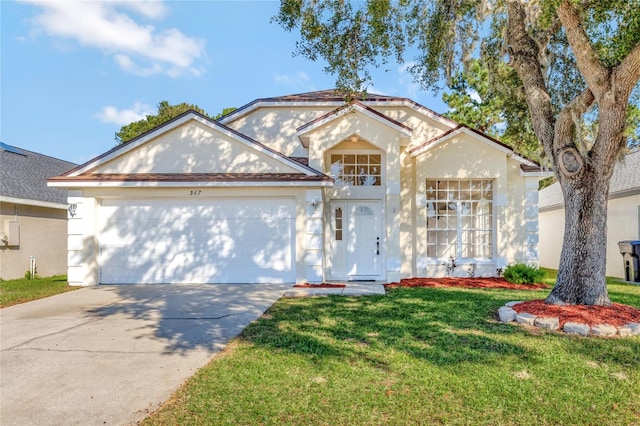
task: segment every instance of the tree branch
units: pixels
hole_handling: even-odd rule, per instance
[[[628,90],[628,96],[640,79],[640,43],[638,43],[628,54],[620,64],[615,68],[613,73],[616,86]]]
[[[573,139],[576,123],[580,121],[583,114],[593,105],[595,98],[591,90],[587,88],[574,98],[569,104],[565,106],[559,114],[556,120],[554,143],[554,151],[568,145],[573,145]]]
[[[610,88],[609,74],[610,70],[601,63],[596,53],[592,47],[588,36],[580,18],[580,10],[576,7],[574,2],[567,0],[563,0],[558,7],[557,13],[564,28],[569,43],[575,56],[578,69],[596,98],[598,100],[608,92]]]
[[[541,142],[548,157],[555,161],[553,149],[555,119],[550,96],[547,89],[540,62],[539,47],[526,30],[526,15],[525,8],[520,0],[507,0],[508,23],[507,28],[507,39],[511,64],[521,78],[525,92],[525,96],[531,115],[534,131]]]

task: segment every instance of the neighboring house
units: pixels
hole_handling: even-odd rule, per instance
[[[610,184],[608,207],[607,230],[607,252],[606,275],[616,277],[625,277],[623,262],[617,243],[623,240],[640,240],[640,149],[636,149],[625,156],[623,160],[616,164]],[[565,217],[564,198],[558,182],[540,191],[539,200],[540,222],[540,266],[557,269],[559,264],[564,232]]]
[[[512,262],[538,263],[538,181],[541,174],[538,164],[519,155],[495,139],[450,120],[406,98],[373,95],[345,104],[344,98],[330,90],[256,100],[215,121],[190,111],[48,182],[52,186],[69,189],[69,203],[77,205],[77,215],[69,220],[69,280],[71,284],[153,283],[316,282],[335,280],[395,281],[407,276],[445,276],[448,256],[458,259],[454,275],[467,276],[467,269],[476,264],[476,275],[493,276],[498,268]]]
[[[35,257],[36,271],[41,277],[67,273],[67,190],[47,187],[47,179],[67,171],[77,165],[72,163],[4,144],[0,142],[0,279],[12,279],[24,277],[26,272],[31,270],[31,256]]]

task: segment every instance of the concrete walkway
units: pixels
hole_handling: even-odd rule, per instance
[[[234,337],[283,295],[292,285],[210,285],[102,286],[82,289],[0,310],[0,425],[120,425],[135,424],[160,405],[188,378],[204,365]]]
[[[292,288],[284,292],[284,297],[308,297],[334,295],[351,296],[376,295],[385,295],[385,289],[381,282],[346,282],[344,288]]]

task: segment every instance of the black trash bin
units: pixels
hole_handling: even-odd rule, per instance
[[[640,240],[627,240],[618,242],[619,250],[623,257],[623,261],[625,277],[625,280],[631,282],[640,282]]]

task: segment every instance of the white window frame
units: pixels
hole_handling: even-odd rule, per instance
[[[384,187],[385,177],[385,157],[384,152],[377,150],[334,150],[327,153],[327,162],[326,173],[335,179],[335,185],[338,187],[363,188],[380,188]],[[331,155],[340,155],[344,157],[346,155],[365,155],[369,156],[367,164],[368,168],[372,165],[370,161],[370,155],[380,155],[380,164],[373,164],[380,167],[380,181],[379,185],[357,185],[349,183],[345,183],[340,177],[344,170],[332,170],[332,166]],[[378,175],[366,175],[370,177]],[[359,177],[356,173],[354,176]],[[342,165],[344,166],[344,161]]]
[[[427,226],[426,233],[426,253],[429,263],[437,263],[448,260],[451,250],[445,249],[444,253],[439,256],[439,242],[438,238],[442,233],[455,232],[455,258],[459,261],[465,262],[490,263],[495,256],[495,205],[496,183],[495,179],[448,179],[428,178],[426,182],[426,222]],[[472,215],[464,214],[463,208],[471,203],[481,204],[483,200],[491,206],[489,218],[476,214]],[[485,242],[475,244],[464,241],[465,233],[489,234]],[[458,196],[464,189],[451,191],[449,182],[456,182],[459,189],[462,181],[469,184],[469,196],[462,199]],[[474,246],[485,246],[486,256],[463,256],[463,250],[470,247],[477,255],[477,250]],[[446,189],[439,189],[436,194],[429,194],[429,182],[447,183]],[[473,198],[470,193],[474,191],[471,187],[473,183],[480,183],[480,188],[474,192],[480,192],[480,198]],[[464,216],[471,219],[473,227],[465,227],[463,220]],[[490,194],[482,188],[487,183],[491,183]],[[445,226],[439,227],[442,218],[445,222]],[[451,217],[455,227],[448,225]],[[433,233],[434,239],[430,241],[430,233]],[[437,227],[430,227],[430,223],[435,223]],[[446,198],[439,197],[438,195],[446,194]],[[481,226],[477,225],[480,221],[485,222]],[[447,237],[446,241],[453,241]],[[485,194],[491,197],[484,198]]]

